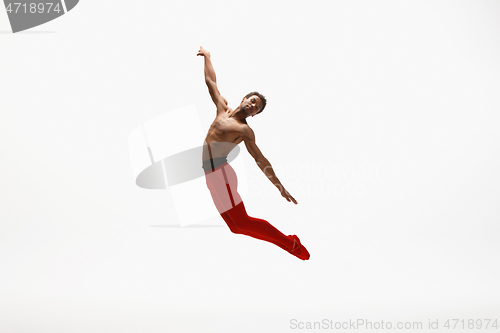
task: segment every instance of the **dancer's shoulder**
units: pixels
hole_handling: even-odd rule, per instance
[[[248,124],[244,124],[243,126],[242,124],[242,136],[246,139],[248,139],[252,141],[255,141],[255,134],[253,130],[252,130]]]

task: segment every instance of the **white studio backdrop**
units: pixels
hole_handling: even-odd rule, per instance
[[[283,2],[174,1],[151,3],[81,1],[71,12],[56,20],[18,34],[10,33],[6,14],[0,9],[0,202],[0,332],[201,332],[294,332],[292,321],[305,322],[356,320],[422,322],[424,332],[429,320],[439,319],[442,331],[445,319],[495,319],[499,312],[499,209],[498,143],[500,68],[500,2],[490,1],[343,1]],[[203,79],[203,60],[196,56],[200,44],[211,52],[220,91],[234,109],[245,94],[256,89],[268,98],[267,110],[248,121],[256,134],[256,142],[287,189],[300,203],[296,206],[283,199],[241,145],[240,156],[249,191],[244,201],[249,214],[267,220],[286,234],[297,234],[312,255],[306,263],[269,244],[231,233],[216,214],[197,226],[182,227],[171,191],[138,188],[128,142],[132,132],[146,122],[189,105],[196,106],[196,120],[204,133],[216,114]],[[180,142],[186,142],[187,129],[180,126],[175,134]]]

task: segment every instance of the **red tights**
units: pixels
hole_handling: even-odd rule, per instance
[[[288,251],[293,247],[294,242],[292,236],[286,236],[268,222],[264,220],[248,216],[241,198],[237,191],[237,178],[233,168],[226,163],[212,170],[205,172],[207,185],[211,193],[214,202],[219,212],[231,231],[236,234],[242,234],[272,243]]]

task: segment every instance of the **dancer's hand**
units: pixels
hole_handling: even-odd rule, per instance
[[[292,203],[297,204],[297,202],[284,187],[283,189],[282,187],[281,191],[280,191],[282,196],[289,202],[294,202]]]
[[[210,56],[210,52],[202,48],[204,47],[200,46],[200,50],[198,52],[197,56],[211,57]]]

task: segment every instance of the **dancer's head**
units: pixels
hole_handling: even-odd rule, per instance
[[[241,104],[241,108],[246,112],[247,116],[253,116],[262,112],[266,105],[267,101],[265,97],[261,94],[257,92],[249,92],[243,99]]]

